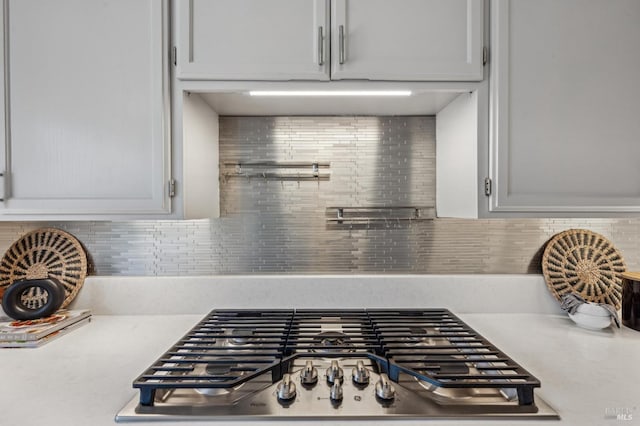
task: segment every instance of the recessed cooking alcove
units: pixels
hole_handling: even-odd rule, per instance
[[[174,122],[182,125],[183,149],[180,167],[184,167],[185,218],[222,218],[229,212],[221,203],[221,186],[233,181],[239,182],[230,168],[231,163],[254,164],[254,170],[250,173],[242,172],[254,182],[269,180],[275,185],[305,185],[314,180],[318,185],[329,184],[336,174],[334,164],[320,171],[323,179],[313,179],[315,171],[309,170],[302,179],[278,179],[281,170],[255,170],[255,164],[298,162],[314,164],[328,160],[324,150],[336,149],[335,145],[322,147],[306,156],[285,156],[272,152],[240,153],[234,157],[221,157],[221,123],[253,117],[272,121],[332,118],[343,121],[361,117],[361,121],[405,117],[409,120],[430,115],[434,120],[434,137],[438,138],[432,176],[435,194],[432,200],[395,203],[402,206],[431,207],[439,216],[472,217],[477,214],[478,206],[477,184],[478,180],[478,136],[486,127],[479,128],[478,92],[483,83],[465,83],[367,82],[359,81],[323,82],[191,82],[181,82],[182,102],[175,102],[175,114],[182,117]],[[288,91],[294,90],[333,91],[411,91],[411,96],[307,96],[303,97],[251,96],[249,92],[257,90]],[[358,200],[354,203],[332,202],[355,208],[376,207],[393,207],[395,200]],[[263,123],[265,127],[244,132],[244,138],[256,137],[264,139],[266,130],[275,126]],[[379,125],[381,134],[389,134],[392,124]],[[353,162],[364,161],[354,150],[346,154],[355,156]],[[386,186],[382,172],[376,184]],[[382,154],[389,160],[395,153],[390,151]],[[318,210],[322,212],[327,205],[318,204]],[[292,140],[296,137],[292,134],[283,136]],[[296,203],[295,197],[285,202]],[[301,137],[311,137],[308,132]]]

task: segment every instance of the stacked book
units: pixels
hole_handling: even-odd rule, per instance
[[[0,316],[0,348],[35,347],[41,346],[89,322],[91,314],[90,310],[61,310],[48,317],[32,320],[14,320],[4,316]]]

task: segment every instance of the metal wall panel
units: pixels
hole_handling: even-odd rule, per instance
[[[553,234],[571,228],[586,228],[605,235],[623,252],[630,270],[640,270],[640,219],[446,219],[376,222],[366,225],[335,224],[326,222],[326,206],[352,206],[432,205],[435,199],[435,117],[220,117],[220,153],[222,173],[233,173],[236,169],[223,163],[255,161],[329,162],[330,180],[286,180],[221,176],[221,218],[186,221],[0,223],[0,251],[4,251],[25,232],[44,226],[58,227],[73,234],[83,243],[90,255],[92,272],[101,275],[173,275],[385,273],[435,274],[454,273],[540,273],[541,248]],[[288,173],[292,170],[278,169],[276,173]]]

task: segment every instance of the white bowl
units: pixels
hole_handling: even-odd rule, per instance
[[[579,326],[587,329],[596,330],[603,329],[610,326],[612,318],[609,312],[601,306],[594,304],[586,303],[579,306],[574,314],[569,314],[569,317]]]

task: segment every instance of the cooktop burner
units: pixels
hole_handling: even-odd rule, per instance
[[[310,351],[314,352],[351,351],[349,340],[351,338],[346,334],[339,331],[326,331],[318,334],[314,339],[314,345],[310,349]]]
[[[116,416],[116,421],[254,418],[323,418],[328,416],[349,419],[396,417],[409,418],[512,418],[527,417],[558,419],[556,412],[533,393],[540,381],[446,309],[404,310],[369,309],[358,310],[214,310],[136,379],[133,384],[141,393]]]

